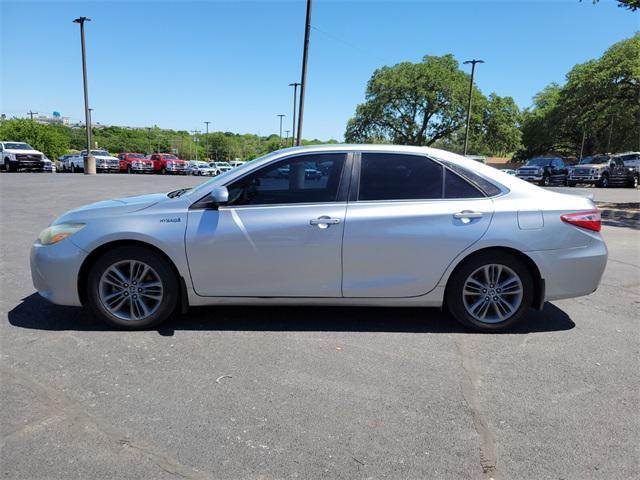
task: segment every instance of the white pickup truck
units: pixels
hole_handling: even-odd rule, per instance
[[[120,170],[120,166],[119,159],[113,156],[107,150],[91,150],[91,155],[96,159],[96,172],[111,172],[118,173]],[[86,155],[86,150],[83,150],[77,155],[70,156],[64,159],[63,164],[63,171],[72,173],[84,171],[84,158]]]
[[[19,169],[25,169],[29,170],[42,171],[44,166],[44,154],[26,143],[22,142],[8,142],[2,141],[0,144],[0,158],[2,169],[8,172],[15,172]]]

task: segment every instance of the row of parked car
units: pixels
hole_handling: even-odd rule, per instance
[[[530,159],[525,165],[514,171],[515,176],[524,180],[546,186],[557,184],[573,187],[579,184],[593,185],[604,188],[614,186],[637,188],[639,184],[640,174],[640,152],[625,152],[614,154],[602,154],[584,157],[576,165],[567,165],[561,157],[539,157]]]
[[[148,173],[171,174],[186,174],[204,176],[214,176],[229,170],[243,163],[239,161],[225,162],[185,161],[172,154],[160,153],[145,155],[138,153],[122,153],[115,157],[105,150],[97,149],[90,152],[96,161],[96,171],[102,173]],[[0,167],[7,172],[28,171],[53,172],[83,172],[86,149],[77,154],[62,155],[57,162],[51,161],[46,155],[24,142],[0,142]]]
[[[182,174],[205,176],[214,176],[229,170],[243,163],[238,161],[229,162],[185,161],[173,154],[163,153],[157,153],[149,155],[144,155],[140,153],[122,153],[115,157],[105,150],[92,150],[91,155],[96,159],[96,171],[100,173],[133,173]],[[79,154],[71,155],[64,155],[58,159],[61,172],[82,172],[84,168],[84,160],[87,152],[83,150]]]

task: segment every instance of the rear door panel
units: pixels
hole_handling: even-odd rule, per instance
[[[343,246],[343,282],[342,289],[344,297],[411,297],[426,294],[435,287],[451,261],[459,254],[482,237],[487,230],[493,213],[493,203],[491,199],[479,199],[365,202],[348,203]],[[481,218],[465,219],[454,218],[454,214],[466,210],[483,213]]]

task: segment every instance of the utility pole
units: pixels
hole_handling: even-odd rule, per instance
[[[471,112],[472,96],[473,83],[474,79],[475,67],[477,63],[486,63],[482,60],[473,59],[471,60],[462,62],[465,64],[472,64],[472,68],[470,81],[468,101],[467,118],[465,133],[464,151],[463,155],[467,156],[470,121]]]
[[[26,113],[30,116],[30,120],[33,121],[33,115],[38,114],[38,112],[34,112],[30,110],[30,111]]]
[[[288,145],[288,141],[290,130],[285,130],[285,136],[286,134],[285,141],[285,145]]]
[[[205,121],[204,123],[206,127],[206,137],[205,152],[205,153],[208,158],[209,150],[209,136],[208,138],[209,130],[209,124],[212,122],[208,121]]]
[[[292,119],[293,117],[292,128],[292,145],[293,147],[295,142],[296,122],[297,99],[297,89],[299,85],[300,87],[300,83],[296,82],[292,83],[288,85],[294,87],[293,92],[294,90],[293,101],[293,114]]]
[[[282,147],[282,127],[283,117],[287,116],[284,114],[279,114],[277,115],[279,118],[279,132],[280,144]]]
[[[83,77],[84,91],[85,117],[87,154],[84,159],[84,174],[87,175],[96,173],[95,159],[91,154],[91,122],[89,109],[88,86],[87,75],[84,24],[92,19],[85,17],[78,17],[72,21],[80,25],[81,46],[82,56]]]
[[[296,146],[301,144],[303,124],[304,106],[304,101],[306,85],[309,40],[311,24],[312,0],[307,0],[304,42],[301,79],[300,96],[298,126],[296,141]]]

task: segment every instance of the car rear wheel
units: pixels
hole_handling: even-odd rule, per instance
[[[521,320],[531,306],[533,297],[533,278],[524,264],[516,257],[505,252],[485,252],[471,257],[463,262],[454,272],[448,283],[445,298],[446,307],[457,320],[467,327],[480,332],[496,332],[506,330]]]
[[[179,283],[175,273],[168,261],[156,252],[137,246],[123,246],[109,251],[97,260],[89,272],[87,286],[87,297],[90,308],[100,319],[113,326],[126,329],[148,329],[166,320],[175,310],[178,300]]]

